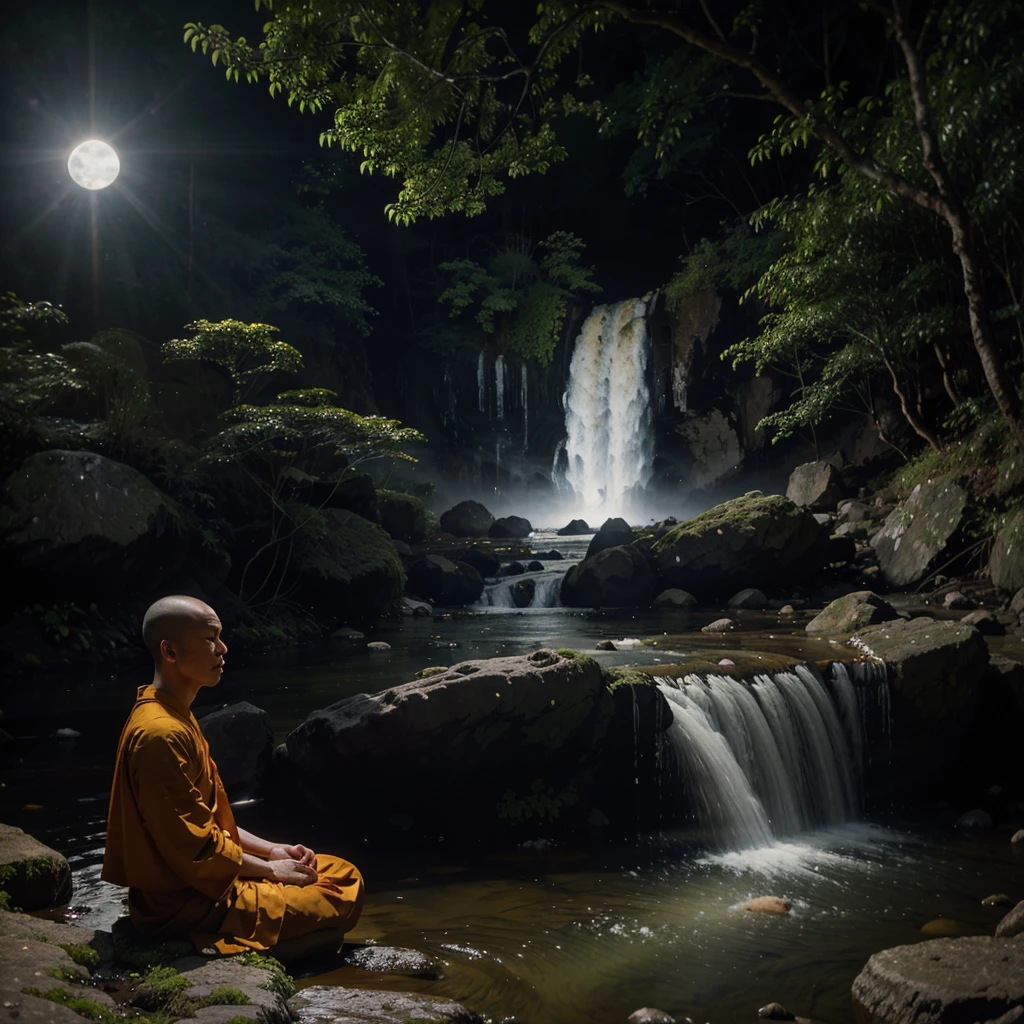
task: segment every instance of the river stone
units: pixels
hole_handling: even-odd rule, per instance
[[[125,593],[144,583],[155,588],[179,568],[187,543],[183,536],[186,520],[176,504],[136,469],[90,452],[55,450],[32,454],[9,476],[0,492],[0,561],[16,574],[19,586],[32,593],[41,586],[49,603],[62,596],[87,595],[90,600]]]
[[[642,1007],[630,1014],[627,1020],[630,1024],[676,1024],[675,1018],[671,1016],[666,1012],[654,1007]]]
[[[989,567],[993,585],[1003,591],[1013,593],[1024,587],[1024,510],[1019,510],[1008,516],[995,536],[991,553]]]
[[[1021,901],[1002,918],[995,931],[997,937],[1010,938],[1024,933],[1024,901]]]
[[[415,599],[406,595],[402,600],[402,615],[405,617],[424,618],[433,616],[433,606],[427,602]]]
[[[502,565],[494,575],[498,578],[504,578],[521,575],[526,572],[526,567],[519,561],[512,561],[512,562]]]
[[[543,562],[537,559],[527,562],[526,568],[528,572],[539,572],[544,570]]]
[[[988,907],[1013,906],[1013,902],[1007,894],[1002,893],[993,894],[981,900],[982,905]]]
[[[603,549],[569,569],[562,581],[560,595],[562,604],[567,607],[643,607],[649,604],[657,589],[657,580],[654,572],[640,551],[630,544]]]
[[[1024,615],[1024,586],[1016,592],[1009,605],[1009,611],[1013,614],[1019,617]]]
[[[688,609],[696,606],[698,602],[694,596],[683,590],[676,588],[669,588],[658,594],[652,602],[652,607],[659,608]]]
[[[1012,849],[1016,852],[1024,852],[1024,828],[1014,833],[1010,840]]]
[[[973,626],[985,635],[1005,635],[1006,630],[1002,623],[989,611],[985,609],[978,609],[965,615],[961,620],[962,623]]]
[[[527,656],[463,662],[429,678],[400,685],[375,694],[352,696],[311,714],[288,738],[278,757],[300,791],[324,814],[339,814],[337,778],[359,778],[359,785],[345,788],[344,811],[347,826],[386,830],[398,826],[431,836],[469,835],[478,840],[506,834],[519,822],[539,782],[550,803],[545,812],[546,829],[586,818],[596,792],[593,774],[610,722],[612,701],[599,666],[592,659],[541,650]]]
[[[25,910],[36,910],[62,905],[70,900],[72,892],[72,880],[70,866],[63,855],[41,843],[17,827],[0,823],[0,888],[9,894],[12,905]]]
[[[976,607],[975,603],[960,591],[951,591],[944,596],[943,601],[943,607],[947,609],[956,610],[970,610]]]
[[[400,992],[354,990],[333,986],[311,986],[302,989],[290,1002],[297,1015],[298,1024],[480,1024],[480,1018],[456,1002],[436,997]]]
[[[853,983],[852,993],[858,1021],[868,1024],[969,1024],[992,1021],[1024,1002],[1024,943],[985,936],[938,939],[888,949],[873,955]]]
[[[222,780],[231,799],[253,797],[260,789],[272,762],[274,729],[268,712],[242,700],[204,715],[199,721]]]
[[[676,527],[653,544],[651,555],[664,586],[682,588],[692,592],[702,601],[727,597],[742,587],[774,587],[781,578],[793,584],[810,569],[819,567],[807,561],[822,535],[821,530],[811,514],[782,496],[765,496],[756,491],[721,504]]]
[[[443,530],[458,537],[486,537],[491,525],[494,521],[493,515],[479,502],[468,500],[457,504],[440,516],[440,525]]]
[[[385,642],[379,641],[367,643],[366,648],[370,653],[386,653],[391,651],[391,645]]]
[[[992,817],[982,809],[976,808],[962,814],[955,823],[956,828],[972,831],[988,831],[992,829],[994,824]]]
[[[502,566],[500,560],[490,551],[476,545],[471,545],[455,555],[452,560],[458,562],[463,562],[469,565],[477,571],[482,578],[497,576]]]
[[[503,539],[526,538],[534,531],[529,519],[517,516],[507,516],[495,520],[489,525],[488,536],[495,539]]]
[[[508,588],[514,604],[518,608],[528,607],[534,599],[536,588],[536,579],[529,578],[518,580]]]
[[[591,540],[586,553],[586,558],[590,558],[601,551],[614,547],[631,545],[635,538],[632,528],[623,518],[609,518],[602,525]]]
[[[834,510],[843,495],[843,486],[840,472],[830,461],[821,460],[797,466],[790,475],[785,496],[796,504],[807,508],[814,512],[824,512]]]
[[[701,628],[701,632],[706,633],[724,633],[735,629],[736,623],[733,619],[727,618],[720,618]]]
[[[565,526],[557,531],[557,536],[581,536],[593,532],[591,528],[584,519],[573,519]]]
[[[954,938],[986,934],[985,929],[950,918],[937,918],[922,925],[919,932],[927,938]]]
[[[777,1002],[771,1002],[758,1009],[758,1017],[762,1019],[774,1020],[793,1021],[797,1019],[793,1013]]]
[[[346,944],[340,954],[340,961],[348,966],[375,973],[425,978],[436,980],[441,974],[444,968],[444,963],[417,950],[400,947],[355,945]]]
[[[748,609],[755,610],[767,608],[768,603],[767,597],[761,590],[754,588],[746,588],[735,593],[727,602],[728,607],[734,609]]]
[[[899,616],[895,609],[886,601],[870,591],[857,591],[834,600],[805,626],[806,633],[851,633],[873,624],[896,620]]]
[[[474,603],[482,594],[484,585],[479,573],[471,566],[465,563],[456,563],[439,555],[423,555],[412,562],[407,568],[407,590],[418,597],[432,601],[437,606],[460,606]]]
[[[380,490],[378,494],[378,514],[382,527],[394,539],[410,544],[419,544],[425,539],[427,532],[427,520],[426,509],[422,500],[408,493],[386,490]]]
[[[738,909],[749,912],[782,915],[788,914],[791,909],[791,901],[785,898],[770,896],[762,896],[751,899]]]
[[[963,488],[951,477],[943,477],[916,486],[908,498],[891,512],[880,529],[872,538],[871,544],[876,553],[881,571],[888,584],[894,587],[912,586],[925,578],[929,570],[942,558],[948,559],[959,539],[968,497]]]

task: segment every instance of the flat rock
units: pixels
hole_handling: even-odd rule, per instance
[[[70,900],[72,892],[72,879],[70,867],[65,857],[14,826],[0,824],[0,876],[3,880],[2,887],[9,895],[13,906],[26,910],[36,910],[62,905]]]
[[[785,898],[773,896],[761,896],[750,900],[742,905],[739,909],[748,912],[781,915],[787,915],[791,909],[791,901]]]
[[[444,968],[444,963],[417,950],[400,947],[353,945],[346,945],[341,952],[341,960],[349,966],[375,973],[403,975],[413,977],[436,979]]]
[[[1024,901],[1021,901],[1006,914],[997,926],[995,933],[997,937],[1013,937],[1024,933]]]
[[[833,601],[805,626],[806,632],[811,634],[824,633],[852,633],[870,625],[894,620],[898,618],[898,612],[887,601],[870,591],[864,590],[845,595]]]
[[[391,651],[391,645],[385,642],[379,641],[367,643],[366,649],[372,653],[385,653]]]
[[[1024,1003],[1024,943],[985,936],[939,939],[888,949],[873,955],[853,983],[852,993],[859,1020],[869,1024],[950,1024],[960,1022],[992,1021]]]
[[[290,1001],[300,1024],[480,1024],[480,1018],[456,1002],[439,998],[396,992],[365,991],[325,986],[312,986],[304,989]]]

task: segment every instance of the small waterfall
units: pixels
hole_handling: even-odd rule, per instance
[[[646,318],[654,295],[596,307],[584,323],[574,346],[565,398],[568,465],[566,477],[586,510],[608,516],[622,515],[632,493],[645,487],[651,478],[653,458],[652,416],[648,370],[650,340]]]
[[[496,414],[498,420],[503,422],[505,417],[505,361],[503,355],[498,355],[495,361]]]
[[[477,370],[478,397],[479,411],[482,413],[486,412],[486,379],[485,354],[482,350],[478,355]]]
[[[535,608],[554,608],[561,607],[560,594],[562,580],[567,570],[564,565],[556,563],[551,569],[547,568],[543,571],[504,578],[493,584],[486,586],[479,602],[474,607],[480,610],[487,608]]]
[[[685,788],[691,796],[699,821],[722,847],[747,848],[768,845],[778,837],[849,820],[859,808],[859,781],[863,760],[865,711],[873,701],[887,707],[887,685],[884,666],[857,663],[850,667],[838,662],[832,666],[827,684],[813,665],[798,665],[791,671],[757,675],[750,683],[719,675],[655,680],[671,709],[674,721],[666,734]]]

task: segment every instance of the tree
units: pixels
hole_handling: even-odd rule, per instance
[[[270,0],[256,0],[273,11],[258,49],[219,26],[186,25],[186,41],[224,65],[228,79],[268,82],[272,95],[284,95],[302,111],[335,107],[334,124],[321,134],[321,142],[363,154],[363,170],[402,178],[402,186],[387,215],[401,223],[454,210],[477,214],[510,176],[541,172],[566,154],[554,131],[558,114],[587,109],[568,83],[565,58],[577,48],[586,32],[624,23],[661,30],[753,82],[754,91],[731,90],[733,95],[766,102],[782,110],[775,127],[753,150],[754,158],[816,144],[821,174],[853,173],[882,195],[889,194],[930,213],[948,229],[950,247],[959,264],[973,342],[990,391],[1019,444],[1024,445],[1019,396],[995,337],[983,257],[968,185],[953,173],[950,154],[963,130],[965,99],[996,77],[1010,74],[1024,36],[1020,6],[1012,0],[949,0],[912,22],[908,0],[865,2],[902,64],[881,98],[870,85],[854,98],[847,80],[837,80],[830,41],[836,22],[823,13],[823,55],[819,88],[802,87],[817,73],[814,61],[789,78],[781,71],[786,33],[779,17],[756,17],[756,9],[735,3],[713,15],[708,5],[678,0],[656,7],[616,0],[546,0],[529,31],[530,59],[522,59],[509,31],[497,21],[508,9],[482,1],[374,4],[342,0],[272,9]],[[1000,125],[1015,123],[1014,89],[989,92]],[[894,125],[914,135],[913,150],[888,151]]]

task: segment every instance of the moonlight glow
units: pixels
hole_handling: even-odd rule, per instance
[[[119,174],[120,164],[117,154],[109,144],[98,140],[88,140],[75,147],[68,158],[68,171],[75,183],[88,190],[100,190],[112,184]]]

